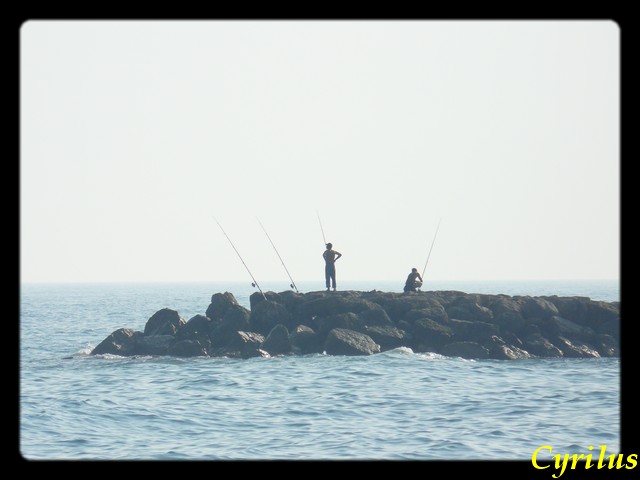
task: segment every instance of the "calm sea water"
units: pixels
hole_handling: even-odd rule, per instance
[[[122,327],[143,330],[147,319],[162,307],[176,308],[185,319],[205,312],[212,293],[231,291],[246,308],[253,288],[245,283],[203,283],[195,284],[136,284],[20,285],[20,452],[26,459],[201,460],[232,459],[352,459],[528,460],[540,445],[552,445],[555,453],[586,453],[588,447],[606,444],[612,454],[620,449],[620,359],[535,359],[512,361],[473,361],[430,354],[416,354],[403,348],[367,357],[311,356],[249,359],[146,357],[134,358],[94,357],[87,354],[112,331]],[[433,282],[428,289],[531,295],[580,295],[607,301],[620,301],[619,284],[614,282]],[[343,289],[400,291],[402,286],[383,282],[344,282]],[[323,283],[298,283],[300,291],[321,290]],[[263,290],[283,291],[287,284],[262,284]]]

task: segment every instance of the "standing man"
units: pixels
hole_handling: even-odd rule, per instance
[[[326,285],[327,291],[330,291],[330,281],[332,281],[333,290],[336,291],[336,276],[335,263],[342,255],[342,254],[332,249],[332,243],[326,243],[326,249],[323,253],[323,257],[326,263],[325,268],[325,275]]]

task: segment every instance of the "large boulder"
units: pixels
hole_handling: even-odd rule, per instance
[[[570,320],[557,316],[553,316],[549,319],[549,323],[553,325],[551,329],[558,335],[566,337],[571,339],[580,340],[588,342],[592,341],[595,338],[596,334],[590,327],[582,326]]]
[[[150,336],[139,336],[136,340],[136,353],[140,355],[167,355],[170,347],[176,341],[176,337],[171,335],[154,335]]]
[[[446,344],[451,342],[454,334],[453,330],[449,327],[438,323],[428,318],[422,318],[415,321],[411,332],[412,338],[411,348],[417,352],[422,352],[429,351],[438,352],[440,348]]]
[[[423,292],[413,294],[407,294],[383,295],[376,303],[380,304],[394,322],[398,322],[402,320],[406,320],[410,322],[418,318],[431,318],[437,321],[446,321],[447,315],[443,306],[437,297],[431,294]],[[415,310],[421,310],[421,314],[415,314],[407,316],[407,313]]]
[[[531,355],[527,351],[511,345],[503,344],[505,345],[494,345],[490,351],[489,358],[501,360],[511,360],[524,359],[531,358]]]
[[[209,336],[212,331],[218,326],[220,322],[217,322],[206,316],[198,314],[191,318],[183,325],[179,328],[176,334],[177,337],[183,339],[192,337],[198,334],[203,334]]]
[[[304,303],[306,295],[305,294],[296,292],[291,290],[286,290],[288,291],[279,292],[276,301],[286,307],[288,311],[293,313],[301,303]]]
[[[544,298],[554,304],[558,310],[560,316],[582,326],[587,327],[600,334],[609,334],[615,337],[619,335],[620,306],[619,302],[613,302],[593,301],[587,297],[564,297],[553,296]]]
[[[495,335],[498,335],[499,329],[497,325],[479,321],[472,321],[450,318],[447,326],[453,330],[456,341],[464,341],[468,340],[473,341],[481,341]]]
[[[570,358],[599,358],[600,354],[591,347],[580,342],[570,340],[564,337],[560,336],[554,339],[554,343],[562,351],[565,357]]]
[[[599,334],[605,334],[611,336],[619,341],[620,337],[620,317],[615,319],[609,320],[601,323],[597,325],[595,331]]]
[[[522,301],[521,312],[525,320],[527,319],[536,318],[546,319],[555,315],[558,316],[559,312],[554,304],[542,297],[531,297],[528,296],[524,297],[513,297]]]
[[[358,314],[359,323],[363,326],[375,326],[388,327],[394,326],[394,322],[390,318],[384,309],[381,308],[377,309],[372,309],[363,311]]]
[[[490,322],[499,326],[502,332],[508,331],[513,332],[519,332],[525,324],[525,321],[521,312],[521,303],[509,297],[503,296],[496,296],[489,305],[489,307],[493,313],[493,318]]]
[[[411,338],[405,331],[393,326],[365,326],[363,333],[367,334],[373,341],[379,345],[381,351],[385,351],[404,346],[410,346],[411,342]]]
[[[278,324],[290,325],[291,319],[291,314],[284,305],[270,300],[263,301],[254,306],[250,314],[250,322],[251,330],[260,333],[267,336],[271,330]]]
[[[180,357],[190,357],[207,356],[207,352],[205,348],[199,341],[195,340],[186,339],[184,340],[179,340],[172,344],[169,348],[167,352],[168,355]]]
[[[271,330],[266,338],[262,343],[260,348],[265,351],[267,351],[272,356],[286,354],[290,353],[292,348],[287,328],[283,324],[278,324]]]
[[[487,307],[488,299],[496,296],[471,293],[467,293],[453,290],[455,291],[438,291],[432,292],[433,297],[447,310],[455,305],[462,306],[474,304]]]
[[[442,355],[465,358],[466,359],[484,359],[489,358],[490,354],[489,350],[485,347],[475,342],[464,341],[462,342],[454,342],[446,345],[439,351]]]
[[[217,293],[213,294],[211,298],[211,302],[206,311],[206,316],[213,320],[218,320],[222,319],[226,312],[231,306],[238,305],[237,301],[233,294],[229,292],[222,293]]]
[[[549,296],[545,296],[544,299],[554,304],[558,310],[558,315],[580,325],[585,326],[587,325],[587,319],[589,312],[589,305],[591,302],[590,298],[578,296],[567,297]]]
[[[502,338],[497,336],[493,336],[482,345],[489,350],[489,358],[503,360],[510,360],[531,358],[531,355],[525,350],[517,346],[508,343]]]
[[[222,318],[220,325],[230,329],[241,330],[248,330],[251,324],[251,311],[240,305],[231,305],[226,311]]]
[[[382,308],[375,303],[369,301],[347,293],[343,296],[332,293],[327,294],[327,295],[299,304],[297,310],[298,315],[304,318],[312,318],[318,316],[326,316],[344,313],[360,313],[369,310],[374,310]]]
[[[225,350],[227,356],[234,357],[249,358],[259,356],[269,356],[260,348],[265,339],[263,335],[255,332],[236,331],[232,336],[231,340],[224,350]]]
[[[361,327],[360,317],[354,313],[348,312],[350,313],[342,313],[324,316],[318,316],[315,320],[315,324],[317,327],[317,333],[322,336],[326,336],[328,332],[335,328],[341,328],[359,331]]]
[[[607,334],[611,335],[615,338],[619,338],[620,334],[620,309],[618,303],[610,303],[599,301],[589,303],[588,315],[585,324],[600,334]]]
[[[434,302],[434,304],[421,308],[408,310],[402,317],[402,319],[412,324],[417,320],[421,318],[428,318],[442,324],[447,324],[449,317],[443,306],[438,303]]]
[[[250,309],[253,311],[257,305],[261,302],[265,300],[277,303],[282,303],[282,300],[279,294],[271,291],[263,292],[255,291],[257,292],[252,293],[249,298],[250,302]]]
[[[538,357],[553,357],[557,358],[564,357],[563,351],[561,350],[550,341],[539,333],[531,333],[523,338],[523,344],[526,351]]]
[[[226,311],[224,317],[220,320],[218,325],[213,328],[210,332],[211,348],[219,348],[224,347],[230,343],[238,331],[251,331],[250,317],[250,313],[248,309],[239,305],[231,305]]]
[[[135,331],[126,328],[122,328],[113,332],[92,350],[91,355],[109,354],[123,356],[136,355],[136,349],[137,339],[143,336],[143,332]]]
[[[481,305],[469,298],[464,298],[454,302],[446,307],[445,309],[449,319],[456,318],[454,319],[465,320],[475,322],[490,322],[493,318],[493,312],[488,308]]]
[[[298,325],[290,334],[290,343],[294,352],[301,354],[306,354],[319,353],[323,351],[323,345],[319,336],[311,327],[304,325]]]
[[[186,322],[176,311],[168,308],[165,308],[158,311],[150,317],[145,326],[144,331],[144,336],[159,335],[175,335],[178,331]]]
[[[327,354],[334,355],[348,355],[352,356],[359,355],[369,355],[380,352],[380,346],[373,341],[368,335],[352,330],[340,328],[335,328],[328,333],[324,348]]]
[[[598,352],[602,357],[620,357],[619,346],[619,342],[615,338],[610,335],[604,334],[597,334],[595,341],[594,346]]]

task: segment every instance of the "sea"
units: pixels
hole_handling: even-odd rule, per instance
[[[248,282],[212,282],[200,283],[21,284],[19,308],[19,456],[24,460],[443,460],[529,460],[538,447],[551,445],[553,454],[589,453],[606,444],[608,454],[620,451],[621,409],[621,360],[617,358],[573,359],[468,360],[412,351],[405,347],[365,357],[330,356],[322,354],[251,359],[91,356],[90,351],[114,330],[124,327],[142,331],[149,317],[165,306],[177,310],[185,320],[205,312],[213,293],[229,291],[248,309],[250,295],[257,290]],[[582,296],[604,301],[620,301],[619,281],[428,281],[422,290],[457,290],[469,293]],[[340,289],[402,291],[397,282],[345,281]],[[262,290],[279,292],[290,288],[286,281],[261,284]],[[323,290],[323,282],[301,282],[296,285],[301,292]],[[544,449],[537,458],[551,458],[551,451]]]

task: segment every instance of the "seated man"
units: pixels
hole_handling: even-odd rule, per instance
[[[404,293],[412,292],[416,292],[418,288],[422,286],[423,280],[416,268],[412,268],[411,272],[408,276],[404,288]]]

